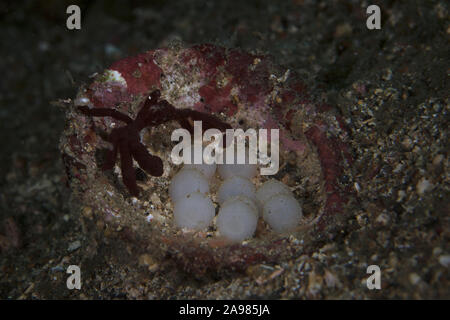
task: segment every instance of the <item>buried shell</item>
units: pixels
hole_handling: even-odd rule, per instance
[[[67,126],[62,136],[60,146],[72,190],[81,203],[94,209],[98,218],[131,230],[155,252],[159,251],[174,258],[183,268],[200,274],[209,270],[242,269],[253,263],[280,261],[300,252],[332,229],[334,218],[340,215],[349,195],[339,181],[351,159],[345,142],[348,137],[339,117],[329,105],[314,102],[297,74],[274,64],[268,56],[250,54],[237,49],[231,49],[205,44],[191,47],[177,47],[152,50],[136,56],[123,59],[115,63],[89,85],[81,88],[73,105],[67,111]],[[105,157],[102,151],[111,147],[105,138],[114,129],[124,124],[110,117],[91,117],[80,112],[78,107],[112,108],[135,119],[143,102],[153,90],[160,90],[162,98],[178,109],[190,109],[213,115],[235,128],[280,129],[280,171],[273,178],[286,180],[298,199],[302,200],[305,222],[289,235],[279,235],[272,232],[260,221],[254,238],[241,244],[229,244],[215,235],[214,228],[206,232],[184,233],[173,226],[172,208],[168,194],[169,179],[179,170],[170,160],[170,152],[174,145],[170,140],[171,132],[178,126],[170,122],[140,132],[140,140],[152,154],[162,159],[164,170],[160,177],[147,176],[141,171],[136,174],[142,191],[138,198],[131,197],[123,183],[118,163],[110,173],[100,169]],[[254,179],[257,185],[268,179],[260,176]]]

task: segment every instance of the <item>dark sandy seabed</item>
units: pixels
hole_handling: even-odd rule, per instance
[[[365,25],[367,1],[162,1],[92,2],[42,1],[0,3],[1,53],[0,135],[2,143],[0,174],[0,299],[85,299],[280,298],[332,299],[423,298],[450,298],[449,283],[450,256],[448,143],[449,111],[449,44],[450,26],[447,1],[377,1],[382,10],[382,30],[370,32]],[[355,160],[346,182],[353,185],[358,197],[346,210],[341,233],[331,241],[318,245],[315,251],[279,263],[251,266],[243,273],[205,275],[200,277],[182,272],[170,259],[155,260],[141,248],[129,244],[119,230],[111,229],[98,223],[103,230],[99,235],[87,232],[81,218],[89,219],[91,212],[81,209],[72,201],[58,147],[59,138],[64,126],[64,112],[50,102],[60,98],[74,98],[78,86],[89,81],[89,75],[102,70],[115,60],[143,51],[164,46],[179,40],[189,44],[210,42],[229,47],[240,47],[248,51],[271,54],[277,62],[299,72],[308,86],[312,95],[337,107],[345,119],[350,130],[352,154]],[[65,8],[73,2],[81,5],[83,17],[81,31],[70,31],[65,28]],[[82,290],[66,289],[66,269],[71,263],[82,266]],[[372,264],[379,265],[382,272],[382,290],[368,290],[366,286],[366,267]]]

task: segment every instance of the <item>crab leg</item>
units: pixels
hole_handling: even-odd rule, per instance
[[[140,167],[148,173],[153,176],[161,176],[163,173],[163,162],[159,157],[151,155],[142,143],[133,143],[131,146],[131,150],[133,157],[138,163]]]
[[[89,107],[85,106],[79,106],[78,109],[84,114],[90,116],[103,117],[108,116],[114,118],[114,119],[122,121],[128,124],[132,123],[133,121],[131,118],[124,114],[116,110],[104,108],[94,108],[90,109]]]
[[[137,197],[139,194],[139,190],[136,183],[136,175],[135,170],[133,167],[133,163],[131,153],[129,148],[128,141],[124,140],[120,142],[119,149],[121,161],[121,166],[123,182],[128,189],[132,195]]]

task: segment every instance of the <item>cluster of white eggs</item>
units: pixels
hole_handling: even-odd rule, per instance
[[[217,192],[217,201],[220,207],[216,220],[216,226],[220,234],[231,241],[239,242],[252,237],[256,229],[258,220],[261,215],[265,222],[276,232],[283,233],[294,229],[299,223],[302,217],[302,208],[288,187],[280,181],[272,179],[262,184],[257,191],[251,180],[257,173],[257,165],[247,164],[225,164],[221,165],[211,164],[187,164],[173,178],[169,189],[169,193],[174,205],[174,222],[177,227],[193,230],[204,230],[212,224],[215,217],[215,207],[209,196],[209,184],[215,174],[217,169],[223,181]]]

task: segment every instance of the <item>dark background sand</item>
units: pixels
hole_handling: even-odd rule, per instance
[[[8,1],[0,3],[0,87],[0,139],[2,146],[0,157],[0,298],[72,298],[386,298],[449,298],[449,243],[448,112],[449,34],[448,1],[377,1],[382,10],[382,31],[369,31],[365,25],[366,1],[127,1],[37,1]],[[105,68],[113,61],[148,49],[164,46],[178,39],[188,44],[209,42],[273,55],[276,61],[300,72],[313,95],[336,106],[348,121],[352,136],[353,154],[356,160],[350,179],[359,189],[359,204],[348,209],[349,218],[340,237],[311,254],[293,258],[277,265],[252,267],[245,273],[226,277],[214,276],[197,279],[163,261],[148,261],[151,257],[139,256],[115,235],[102,239],[85,233],[79,221],[79,212],[72,207],[58,148],[59,137],[64,127],[64,112],[50,102],[60,98],[73,98],[79,85],[90,80],[88,76]],[[65,286],[67,265],[81,263],[87,267],[81,291],[69,291]],[[76,2],[82,7],[82,30],[70,31],[65,28],[66,6]],[[382,290],[370,292],[365,285],[366,269],[369,264],[378,264],[382,271]]]

